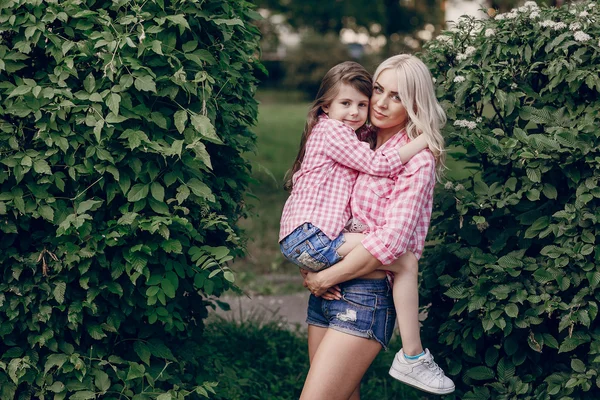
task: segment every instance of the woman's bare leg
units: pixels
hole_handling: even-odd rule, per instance
[[[328,329],[319,344],[316,352],[313,356],[311,365],[300,399],[305,400],[348,400],[357,393],[360,381],[368,368],[381,349],[381,345],[376,341],[347,334],[332,329]],[[353,397],[352,400],[360,398]]]
[[[308,344],[309,358],[311,365],[314,356],[318,348],[320,343],[327,332],[328,328],[319,327],[314,325],[308,324]]]

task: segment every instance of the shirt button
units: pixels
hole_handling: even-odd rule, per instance
[[[298,254],[300,254],[300,250],[298,249],[297,249],[294,251]]]

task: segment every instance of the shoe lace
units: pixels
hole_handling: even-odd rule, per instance
[[[433,357],[430,358],[432,359],[424,360],[424,363],[429,370],[437,377],[441,378],[444,374],[443,369],[437,365],[437,364],[433,359]]]

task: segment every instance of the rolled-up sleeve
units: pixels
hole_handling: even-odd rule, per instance
[[[371,231],[362,242],[363,246],[384,265],[388,265],[407,251],[408,246],[418,224],[423,221],[422,213],[426,212],[431,213],[432,203],[432,195],[435,184],[435,162],[431,153],[426,151],[414,157],[406,166],[403,172],[398,176],[391,194],[389,203],[385,211],[385,224]],[[420,253],[415,255],[420,258]]]
[[[352,128],[338,121],[332,120],[328,120],[322,127],[329,130],[325,135],[327,155],[340,164],[366,174],[385,177],[399,175],[404,167],[397,148],[393,148],[382,151],[375,151],[371,149],[368,143],[359,140]]]

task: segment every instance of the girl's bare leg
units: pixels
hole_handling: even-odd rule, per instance
[[[344,233],[344,237],[345,241],[343,245],[338,248],[337,252],[341,257],[345,257],[351,250],[362,242],[366,235],[359,233]]]
[[[419,308],[418,277],[418,263],[416,258],[413,253],[408,252],[395,261],[391,267],[395,273],[393,287],[393,296],[402,343],[403,350],[406,355],[415,355],[420,354],[423,350],[420,335]]]
[[[302,400],[358,400],[360,397],[349,397],[358,395],[358,389],[360,381],[368,368],[381,349],[381,345],[376,341],[347,334],[332,329],[328,329],[321,340],[315,353],[312,358],[311,366],[300,398]]]

